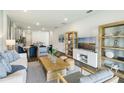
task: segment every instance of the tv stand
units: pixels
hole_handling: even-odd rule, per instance
[[[98,66],[97,55],[98,54],[92,51],[90,51],[83,49],[75,49],[77,48],[73,49],[73,58],[81,62],[91,66],[95,68],[99,67]]]

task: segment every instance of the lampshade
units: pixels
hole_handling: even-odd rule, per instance
[[[6,45],[15,45],[15,40],[6,40]]]

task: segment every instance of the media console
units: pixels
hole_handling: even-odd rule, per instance
[[[91,66],[95,68],[99,67],[98,66],[97,55],[97,53],[90,51],[82,49],[73,49],[73,58],[81,62]]]

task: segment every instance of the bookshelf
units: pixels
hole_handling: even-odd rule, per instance
[[[120,59],[117,58],[120,57],[120,51],[121,53],[121,57],[124,57],[124,21],[119,21],[121,22],[115,22],[107,24],[101,25],[99,27],[99,52],[98,56],[99,54],[98,58],[100,63],[99,67],[101,67],[105,66],[104,63],[106,61],[108,61],[119,64],[124,64],[124,60]],[[106,52],[109,51],[113,52],[114,56],[115,57],[110,58],[106,56]],[[121,74],[123,73],[119,73],[117,74]],[[116,44],[115,42],[116,40]],[[118,46],[115,46],[116,45]]]
[[[124,47],[118,47],[106,46],[102,46],[103,49],[109,49],[116,50],[120,50],[124,51]]]
[[[124,35],[114,36],[110,35],[106,35],[101,38],[124,38]]]
[[[78,38],[77,34],[78,36],[77,32],[71,31],[73,32],[66,32],[65,35],[65,53],[70,56],[73,56],[73,49],[78,47],[78,41],[77,36]]]
[[[115,62],[124,63],[124,61],[119,60],[112,58],[104,57],[103,55],[102,59],[105,60],[109,60]]]

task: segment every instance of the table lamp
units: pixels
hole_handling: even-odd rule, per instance
[[[6,40],[6,43],[8,50],[14,50],[15,48],[14,49],[15,41],[16,40]]]

